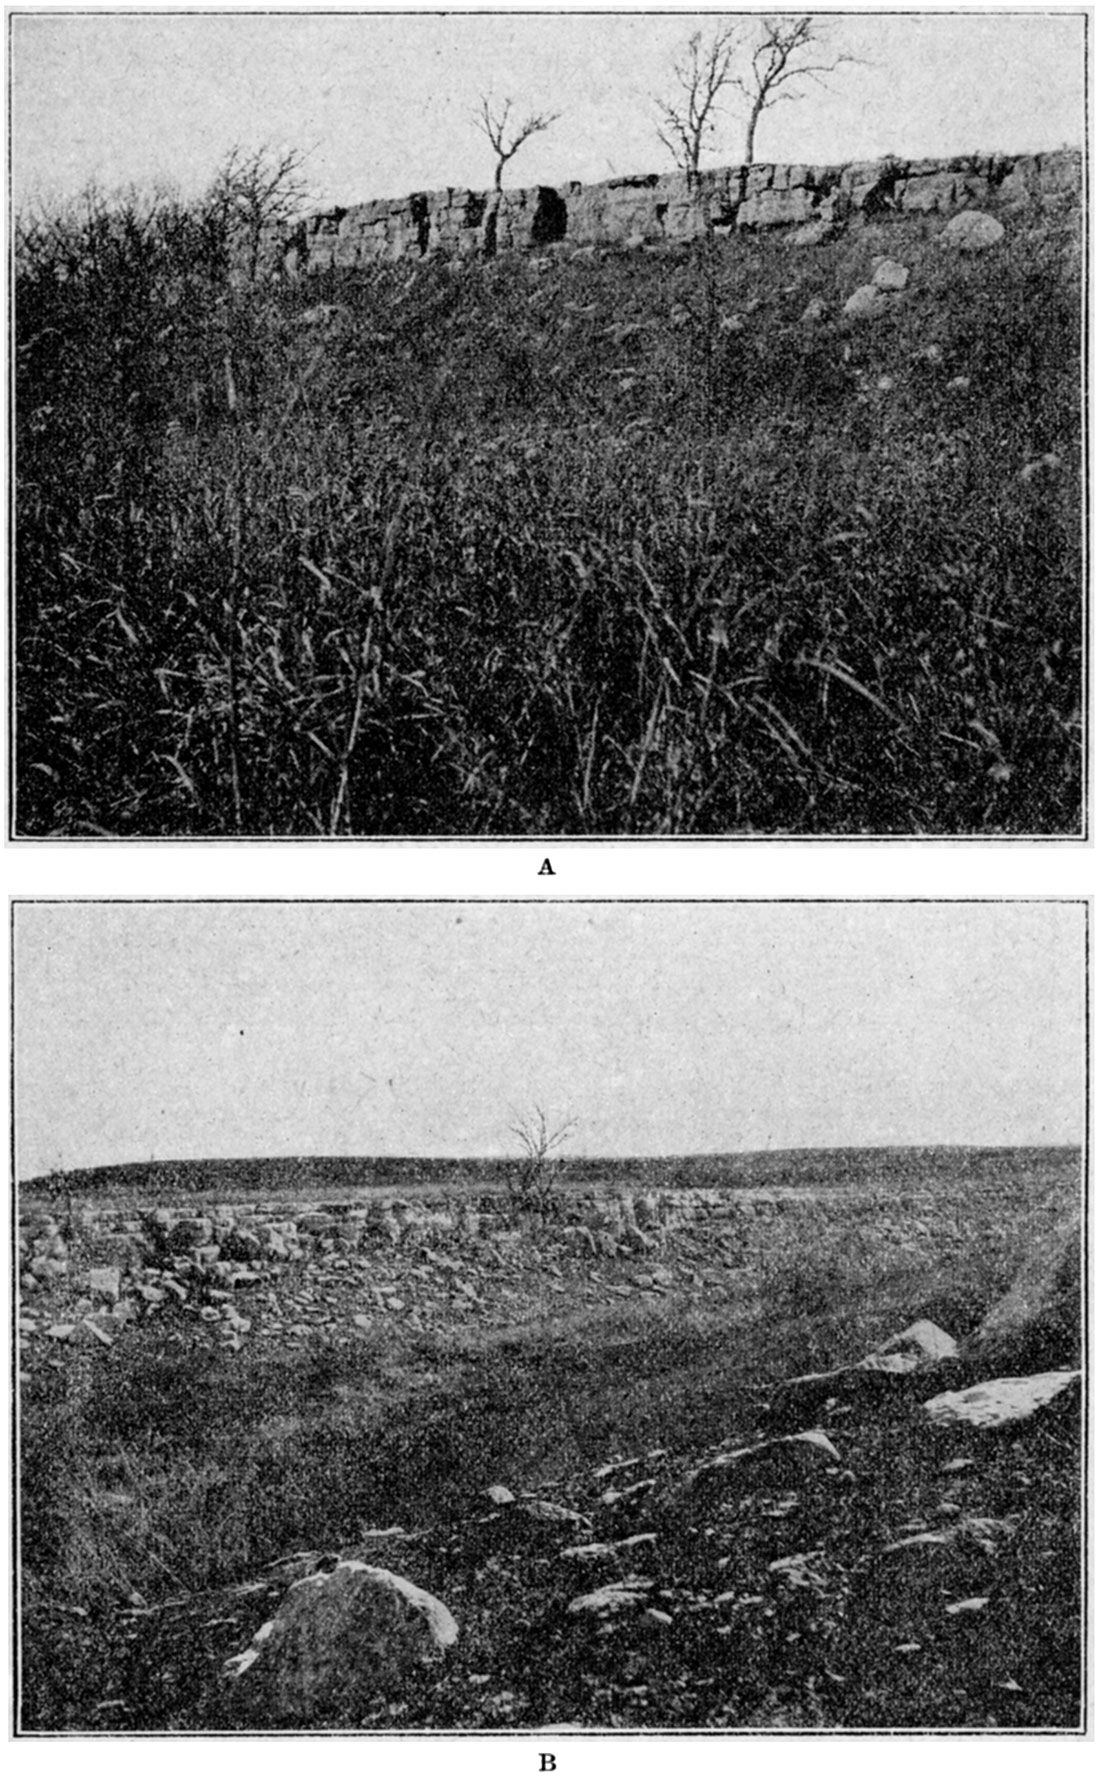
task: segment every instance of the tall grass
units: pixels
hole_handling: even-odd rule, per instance
[[[944,254],[927,222],[900,219],[803,254],[768,239],[576,264],[555,260],[403,265],[283,287],[234,287],[201,215],[133,202],[24,232],[16,270],[17,831],[22,834],[221,835],[1074,832],[1080,820],[1079,308],[1072,223],[1015,216],[1004,245],[968,261]],[[892,316],[855,326],[839,315],[844,295],[868,276],[873,251],[896,253],[914,269],[910,291]],[[800,321],[811,296],[827,301],[823,322]]]

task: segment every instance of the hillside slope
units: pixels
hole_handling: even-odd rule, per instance
[[[1003,241],[969,256],[944,247],[942,217],[893,214],[803,248],[778,231],[655,250],[580,250],[450,266],[431,260],[274,286],[227,290],[146,234],[144,250],[96,247],[65,279],[45,246],[20,269],[17,295],[19,832],[147,834],[1073,833],[1079,824],[1081,583],[1079,212],[1005,205]],[[844,309],[885,257],[906,271],[865,317]]]

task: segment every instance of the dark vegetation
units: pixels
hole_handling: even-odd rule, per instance
[[[232,283],[225,207],[91,200],[82,211],[18,229],[15,278],[16,830],[21,835],[928,834],[1077,832],[1081,817],[1080,252],[1074,214],[1012,212],[1003,244],[966,259],[939,248],[943,219],[885,218],[810,251],[747,235],[670,250],[445,264],[428,260],[279,286]],[[902,258],[913,274],[897,310],[869,324],[839,314],[878,252]]]
[[[155,1315],[104,1351],[60,1349],[35,1361],[21,1399],[21,1723],[28,1730],[190,1730],[280,1723],[277,1708],[240,1715],[219,1679],[222,1665],[272,1612],[285,1588],[271,1562],[300,1551],[358,1556],[407,1576],[442,1597],[459,1621],[462,1638],[445,1670],[375,1704],[362,1724],[380,1729],[517,1729],[562,1720],[603,1727],[1076,1728],[1080,1710],[1080,1445],[1072,1409],[999,1434],[930,1431],[912,1394],[836,1406],[823,1415],[842,1465],[807,1483],[684,1503],[687,1474],[715,1450],[787,1428],[771,1404],[778,1380],[853,1360],[919,1315],[962,1337],[979,1322],[1076,1189],[1075,1173],[1035,1175],[1023,1160],[1011,1187],[986,1174],[983,1194],[926,1173],[935,1215],[899,1189],[872,1208],[808,1201],[769,1221],[712,1220],[670,1235],[659,1257],[592,1263],[570,1253],[544,1228],[529,1230],[508,1262],[466,1245],[481,1301],[477,1315],[443,1314],[444,1292],[424,1333],[407,1327],[408,1305],[436,1284],[438,1256],[386,1246],[312,1282],[321,1325],[288,1340],[264,1332],[263,1288],[239,1303],[256,1320],[241,1352],[221,1352],[196,1311]],[[598,1540],[653,1533],[645,1554],[587,1567],[560,1557],[572,1537],[487,1503],[491,1482],[546,1497],[587,1517]],[[566,1613],[572,1596],[639,1571],[672,1626],[588,1624]],[[927,1571],[882,1561],[881,1547],[917,1529],[973,1517],[1007,1526]],[[364,1332],[349,1321],[376,1277],[399,1287],[407,1307]],[[308,1290],[306,1263],[277,1280],[284,1306]],[[1073,1340],[1051,1337],[1052,1356],[1014,1363],[1018,1371],[1057,1364]],[[800,1553],[807,1563],[801,1584],[768,1567]],[[641,1494],[609,1505],[605,1489],[653,1479]]]
[[[553,1167],[567,1185],[603,1182],[635,1187],[838,1187],[879,1183],[885,1192],[918,1188],[928,1179],[955,1184],[1019,1183],[1022,1175],[1038,1175],[1045,1184],[1079,1171],[1079,1151],[1072,1148],[914,1148],[808,1149],[640,1158],[559,1157]],[[235,1197],[345,1195],[379,1188],[416,1187],[420,1193],[470,1185],[506,1188],[515,1163],[504,1157],[265,1157],[142,1162],[66,1171],[22,1181],[21,1201],[63,1205],[69,1198],[107,1203],[124,1202],[223,1201]]]

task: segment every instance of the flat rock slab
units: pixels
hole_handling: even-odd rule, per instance
[[[993,1429],[1029,1419],[1060,1397],[1081,1379],[1080,1370],[1048,1372],[1020,1378],[1005,1378],[982,1383],[960,1391],[945,1392],[927,1401],[923,1406],[930,1420],[939,1425],[957,1424],[982,1429]]]

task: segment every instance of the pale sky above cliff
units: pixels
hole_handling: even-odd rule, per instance
[[[509,1148],[508,1119],[538,1103],[579,1120],[573,1153],[648,1154],[851,1144],[1062,1144],[1082,1138],[1084,907],[1078,904],[553,903],[143,904],[16,904],[16,1137],[19,1174],[143,1159],[294,1154],[497,1154]]]
[[[12,13],[12,174],[15,205],[73,195],[92,180],[107,188],[166,180],[189,194],[201,189],[231,145],[292,147],[304,153],[313,201],[346,203],[418,190],[491,184],[492,159],[471,121],[481,94],[513,97],[517,111],[562,111],[553,131],[531,139],[508,168],[509,185],[587,181],[672,166],[654,134],[652,96],[668,90],[671,64],[695,26],[738,15],[751,30],[752,14],[462,14],[86,12],[42,8]],[[810,87],[804,100],[766,112],[757,137],[758,160],[836,162],[893,153],[907,157],[977,151],[1028,151],[1082,143],[1085,13],[985,10],[820,14],[836,45],[867,62],[836,74],[829,93]],[[708,161],[713,165],[738,161],[744,118],[734,103]]]

